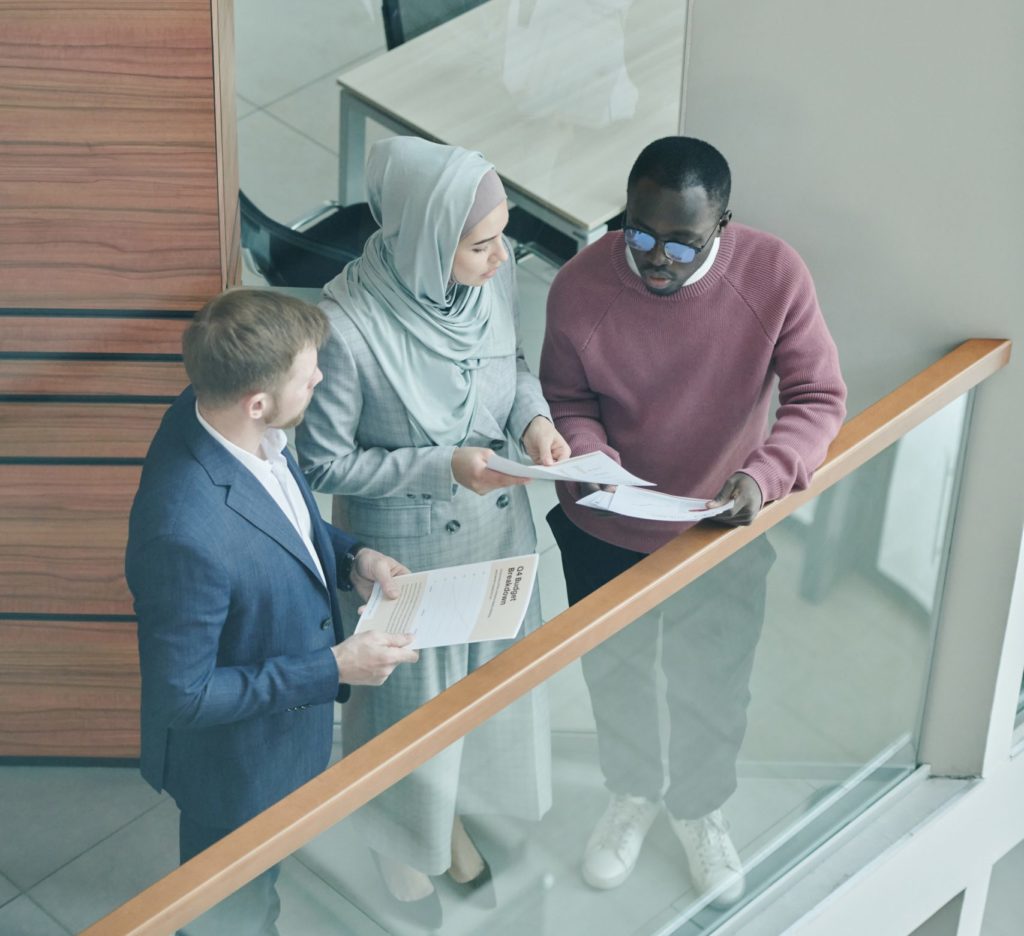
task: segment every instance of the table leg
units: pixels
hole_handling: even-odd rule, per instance
[[[577,252],[601,238],[608,230],[607,224],[603,224],[596,228],[586,231],[575,230],[572,235],[575,239],[577,243]]]
[[[364,172],[366,129],[366,113],[351,96],[342,89],[340,95],[340,119],[338,200],[343,205],[350,205],[366,200]]]

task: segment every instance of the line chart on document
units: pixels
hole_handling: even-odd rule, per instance
[[[421,622],[432,619],[433,627],[439,626],[452,636],[458,635],[461,640],[467,640],[475,627],[480,602],[483,597],[488,577],[488,569],[437,577],[429,582],[419,616]],[[444,620],[437,620],[442,615]]]

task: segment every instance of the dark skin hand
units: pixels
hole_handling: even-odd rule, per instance
[[[730,500],[735,500],[734,506],[728,511],[708,519],[708,521],[730,526],[749,526],[763,505],[763,496],[759,486],[752,477],[743,472],[735,472],[725,483],[715,498],[707,502],[707,507],[712,508],[720,506]],[[580,498],[598,490],[614,491],[615,486],[601,485],[585,482],[578,484]],[[615,516],[608,511],[593,510],[598,516]]]
[[[601,485],[590,482],[580,482],[576,484],[578,490],[574,500],[580,499],[590,494],[600,490],[614,492],[616,485]],[[598,509],[592,509],[593,513],[598,516],[607,517],[616,516],[612,512]]]
[[[732,499],[736,502],[730,510],[709,519],[709,522],[719,523],[730,526],[749,526],[763,505],[763,495],[757,482],[749,475],[743,472],[736,472],[728,478],[718,494],[706,504],[709,508],[718,507]]]

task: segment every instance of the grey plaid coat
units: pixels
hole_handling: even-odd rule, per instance
[[[497,558],[535,551],[536,539],[526,491],[520,486],[478,495],[453,483],[450,466],[454,446],[416,447],[403,404],[385,378],[373,354],[344,309],[327,298],[320,304],[330,319],[330,336],[319,357],[324,377],[295,436],[302,469],[314,489],[335,494],[333,521],[360,541],[398,559],[414,571]],[[354,818],[371,848],[432,875],[444,872],[450,864],[450,835],[454,814],[497,813],[538,820],[551,805],[549,718],[545,691],[538,690],[524,697],[361,809]],[[350,752],[500,652],[509,642],[498,641],[422,651],[418,664],[401,664],[382,687],[355,687],[343,709],[343,750]],[[465,445],[490,447],[510,457],[531,419],[550,414],[536,379],[520,354],[489,360],[478,373],[479,408]],[[505,292],[507,314],[515,315],[514,268],[510,262],[490,284]],[[521,634],[529,633],[541,624],[539,602],[535,591]]]

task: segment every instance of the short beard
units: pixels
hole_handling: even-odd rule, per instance
[[[274,395],[271,395],[271,400],[267,411],[264,416],[265,424],[269,427],[285,430],[297,427],[303,421],[305,413],[305,408],[285,424],[281,425],[276,425],[280,408]]]

